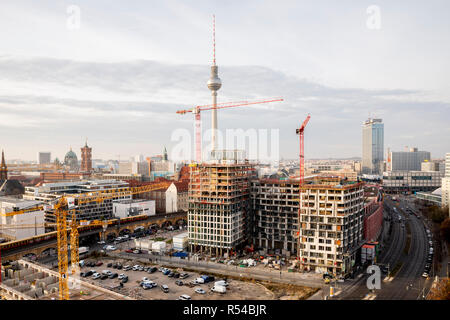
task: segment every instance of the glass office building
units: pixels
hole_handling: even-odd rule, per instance
[[[370,118],[363,123],[362,136],[362,173],[364,174],[383,175],[383,165],[384,143],[384,124],[382,123],[382,119],[374,119]]]

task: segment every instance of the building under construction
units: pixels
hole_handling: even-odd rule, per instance
[[[318,177],[306,180],[301,189],[301,209],[299,222],[299,180],[260,179],[252,181],[252,209],[254,216],[254,230],[253,234],[256,247],[270,253],[296,254],[299,258],[301,270],[313,270],[317,272],[348,273],[355,263],[358,250],[364,242],[363,229],[364,210],[363,183],[353,182],[348,182],[338,178],[322,177]]]
[[[224,160],[228,158],[223,155],[222,160],[214,161],[210,163],[190,164],[191,178],[189,186],[189,201],[188,220],[189,242],[192,252],[203,252],[218,255],[229,253],[248,241],[250,237],[251,214],[250,209],[250,180],[254,166],[245,160],[238,160],[236,156],[233,160]]]

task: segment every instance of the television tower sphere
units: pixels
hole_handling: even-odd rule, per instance
[[[212,67],[211,65],[211,76],[207,83],[208,87],[211,91],[216,91],[220,89],[222,84],[222,83],[219,77],[218,76],[218,67],[217,65],[213,65]]]

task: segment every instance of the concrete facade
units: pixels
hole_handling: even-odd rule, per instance
[[[128,183],[122,181],[110,180],[80,180],[82,181],[53,183],[45,183],[41,186],[37,187],[25,187],[24,199],[41,201],[49,203],[63,195],[66,195],[69,202],[73,202],[76,213],[77,220],[102,220],[112,218],[113,202],[120,200],[128,200],[132,199],[131,194],[121,195],[117,197],[105,200],[99,203],[93,202],[78,204],[76,197],[70,197],[71,194],[85,193],[106,190],[120,190],[128,187]],[[45,221],[55,223],[56,221],[53,208],[49,205],[45,211]]]
[[[26,200],[8,197],[0,197],[0,234],[12,240],[19,240],[44,233],[45,231],[43,226],[44,222],[44,210],[39,210],[11,216],[6,216],[4,215],[15,210],[20,210],[37,206],[43,203],[39,201]],[[36,227],[32,227],[34,224]]]
[[[389,171],[384,173],[382,185],[386,192],[404,192],[427,191],[432,191],[440,187],[442,183],[442,173],[438,171]]]
[[[188,221],[189,243],[191,251],[204,251],[219,254],[233,250],[242,245],[250,239],[250,218],[251,212],[249,196],[250,192],[249,170],[253,167],[247,163],[230,160],[207,164],[196,164],[191,166],[191,177],[189,185],[189,198]]]
[[[155,201],[149,200],[125,200],[127,201],[113,202],[113,215],[116,217],[123,218],[131,216],[140,215],[146,215],[150,216],[155,215],[156,211],[155,210]]]
[[[416,148],[412,148],[408,151],[395,152],[393,150],[390,155],[391,161],[391,166],[390,171],[421,171],[421,165],[425,160],[430,161],[431,157],[430,152],[424,151],[420,151]],[[434,170],[426,170],[429,171],[436,171]]]

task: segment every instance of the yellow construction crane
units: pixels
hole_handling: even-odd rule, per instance
[[[79,267],[79,253],[78,255],[79,244],[78,223],[76,219],[76,209],[69,209],[68,198],[73,198],[73,202],[70,206],[75,206],[86,203],[95,202],[100,203],[106,200],[127,196],[145,193],[168,187],[172,182],[163,182],[137,187],[131,187],[102,190],[86,193],[65,195],[53,201],[53,207],[56,219],[57,237],[58,270],[59,272],[59,296],[60,300],[69,300],[68,276],[68,252],[67,233],[68,229],[67,222],[67,217],[71,212],[70,233],[70,242],[72,275],[76,272]],[[5,216],[11,216],[43,210],[44,206],[41,205],[20,210],[16,210],[0,215]],[[96,221],[89,225],[100,224],[104,226],[108,225],[109,221]]]

